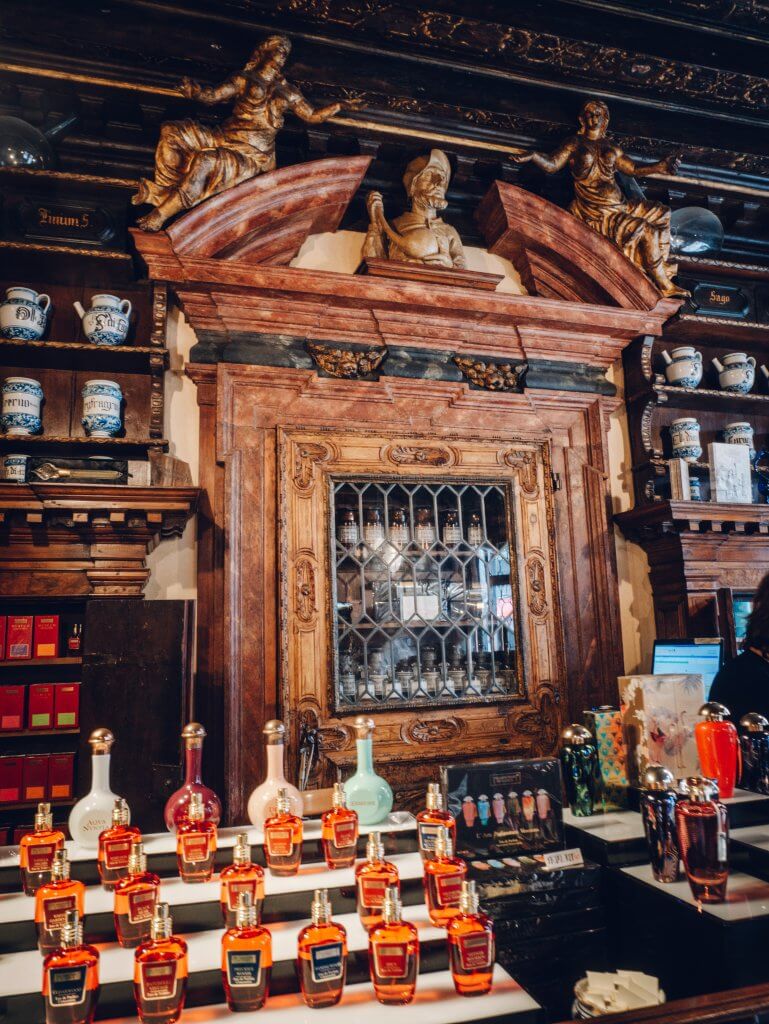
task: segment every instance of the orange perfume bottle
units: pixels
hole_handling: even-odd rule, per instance
[[[264,826],[265,843],[264,848],[266,862],[272,875],[282,877],[293,875],[298,872],[302,855],[303,828],[302,819],[290,811],[291,802],[287,788],[278,788],[276,814],[266,820]]]
[[[193,791],[189,798],[187,813],[181,820],[177,828],[177,860],[180,876],[185,883],[197,883],[209,881],[212,877],[217,846],[217,827],[213,821],[205,820],[205,807],[202,795]]]
[[[141,836],[141,830],[136,826],[130,825],[130,814],[128,804],[122,797],[117,797],[114,803],[111,826],[99,834],[97,864],[102,886],[109,891],[113,890],[118,880],[126,874],[133,839]]]
[[[298,970],[300,986],[305,1004],[312,1008],[333,1006],[340,1001],[345,985],[347,953],[347,939],[344,927],[334,922],[327,889],[315,890],[311,908],[311,924],[302,929],[298,937]]]
[[[426,804],[425,809],[418,813],[416,819],[419,850],[423,860],[432,860],[434,856],[435,841],[438,828],[445,827],[449,829],[452,846],[456,840],[456,822],[454,817],[450,812],[443,810],[443,800],[439,785],[435,783],[429,783],[426,796]]]
[[[272,965],[272,941],[270,931],[257,923],[256,909],[250,892],[240,892],[238,899],[236,925],[225,932],[222,938],[222,980],[229,1009],[234,1012],[256,1010],[263,1006],[268,996]]]
[[[126,948],[133,948],[150,937],[151,923],[159,896],[160,878],[147,870],[147,860],[142,841],[136,836],[132,844],[126,876],[120,879],[115,886],[114,915],[115,930],[119,944]]]
[[[402,909],[398,888],[390,885],[387,889],[382,907],[382,921],[372,929],[369,935],[369,963],[371,977],[377,999],[385,1005],[403,1005],[411,1002],[414,997],[419,964],[419,941],[416,926],[402,920]]]
[[[468,996],[483,995],[491,990],[495,952],[494,928],[491,919],[479,910],[479,902],[475,881],[463,881],[460,899],[459,914],[452,918],[447,927],[450,967],[456,991],[459,995]]]
[[[448,829],[443,826],[439,826],[436,834],[434,851],[435,859],[425,861],[423,879],[426,903],[431,922],[438,927],[446,927],[449,921],[458,914],[463,882],[467,873],[467,867],[463,860],[453,855],[453,846]]]
[[[40,886],[51,880],[51,876],[55,853],[64,847],[64,833],[53,827],[51,808],[49,803],[39,803],[35,817],[34,831],[23,836],[20,841],[19,850],[21,878],[23,890],[26,895],[34,895]]]
[[[247,832],[237,834],[232,863],[223,868],[220,874],[220,902],[223,920],[227,929],[235,926],[237,917],[238,899],[241,892],[248,892],[251,896],[256,912],[256,921],[260,924],[264,897],[264,872],[261,866],[251,862],[251,851]]]
[[[35,920],[40,951],[44,953],[50,952],[58,947],[61,930],[65,924],[67,911],[77,910],[80,919],[84,916],[85,887],[82,882],[70,879],[70,866],[66,849],[62,849],[55,852],[51,880],[40,887],[35,894]]]
[[[322,814],[322,834],[321,839],[325,860],[329,869],[352,867],[355,863],[358,834],[358,813],[347,807],[343,783],[335,783],[333,788],[332,809]]]
[[[96,948],[83,942],[83,930],[79,915],[75,909],[66,912],[58,948],[45,957],[43,965],[43,996],[45,1000],[46,1024],[92,1024],[99,993],[99,953]]]
[[[384,849],[380,833],[372,832],[368,836],[366,860],[357,865],[355,870],[356,884],[356,900],[358,913],[363,926],[370,930],[382,921],[382,907],[388,887],[394,887],[400,893],[400,882],[397,867],[384,859]]]
[[[180,1019],[185,1000],[188,974],[188,956],[186,942],[173,934],[173,926],[167,903],[158,903],[152,916],[150,938],[139,946],[134,953],[134,993],[139,1017],[143,1024],[173,1024]]]
[[[699,713],[700,720],[693,726],[703,776],[717,780],[720,799],[727,799],[733,796],[736,782],[741,772],[741,753],[737,729],[729,719],[730,710],[718,702],[708,702],[701,706]]]

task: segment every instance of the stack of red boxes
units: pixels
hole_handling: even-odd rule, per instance
[[[79,725],[79,704],[80,682],[62,683],[38,683],[27,686],[13,684],[0,686],[0,733],[7,732],[67,730],[77,729]]]
[[[29,803],[33,804],[42,800],[57,801],[68,800],[73,797],[74,751],[65,753],[4,756],[0,757],[0,808],[5,804]]]

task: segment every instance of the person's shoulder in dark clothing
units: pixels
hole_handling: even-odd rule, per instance
[[[769,718],[769,663],[762,657],[750,651],[745,651],[725,664],[713,680],[708,700],[722,702],[730,711],[732,720],[737,724],[744,714],[751,712],[757,712]]]

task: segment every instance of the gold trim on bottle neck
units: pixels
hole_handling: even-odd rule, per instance
[[[438,859],[453,857],[453,845],[450,833],[448,828],[444,826],[439,826],[436,831],[435,846],[435,854]]]
[[[128,805],[124,798],[118,796],[115,800],[112,812],[112,827],[125,826],[129,825],[129,810]]]
[[[328,924],[331,919],[332,909],[327,889],[315,889],[311,907],[311,917],[313,925]]]
[[[476,882],[471,880],[463,880],[461,890],[459,905],[460,912],[464,914],[474,914],[478,913],[479,907],[479,898],[476,886]]]
[[[400,923],[402,916],[402,905],[397,886],[388,886],[386,890],[382,906],[382,916],[384,924],[391,924]]]
[[[372,863],[380,861],[384,859],[384,848],[380,832],[371,832],[367,838],[366,852],[367,860]]]
[[[332,807],[335,809],[341,809],[346,808],[346,797],[343,783],[336,782],[333,786],[332,803]]]
[[[240,929],[256,927],[257,923],[257,906],[254,904],[253,893],[247,892],[239,892],[236,913],[236,927]]]
[[[443,809],[443,800],[441,791],[438,783],[431,782],[428,785],[426,797],[426,809],[434,811]]]
[[[375,723],[373,719],[364,715],[360,715],[355,718],[353,725],[357,739],[365,739],[371,736],[375,728]]]
[[[236,842],[233,851],[233,864],[237,866],[243,866],[249,863],[251,858],[251,850],[247,832],[237,833]]]
[[[137,836],[132,842],[129,856],[128,867],[128,875],[134,875],[143,874],[147,869],[147,859],[143,843]]]
[[[191,793],[187,809],[187,815],[188,820],[197,822],[205,820],[205,808],[202,795],[198,792]]]
[[[83,926],[78,913],[77,909],[65,911],[65,922],[60,931],[59,942],[61,947],[66,949],[77,948],[83,944]]]
[[[156,904],[151,923],[151,937],[153,941],[158,941],[170,938],[173,933],[173,924],[168,903],[160,902]]]
[[[286,728],[282,721],[276,719],[267,721],[263,729],[263,733],[266,745],[271,745],[284,744]]]
[[[35,816],[34,825],[35,831],[40,831],[51,830],[53,825],[53,817],[50,803],[41,803],[38,804]]]
[[[287,789],[282,787],[278,789],[276,804],[276,814],[291,814],[291,801]]]
[[[52,867],[52,872],[51,877],[52,881],[61,881],[68,880],[70,876],[70,865],[66,849],[55,851]]]
[[[88,742],[92,750],[92,755],[107,755],[111,753],[111,748],[115,741],[113,733],[107,728],[102,728],[94,729],[90,734]]]
[[[203,746],[203,742],[207,734],[203,725],[197,722],[190,722],[184,728],[181,734],[182,739],[187,749],[199,748]]]

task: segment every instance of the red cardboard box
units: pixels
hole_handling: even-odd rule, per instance
[[[23,766],[24,757],[5,756],[0,758],[0,804],[20,802],[21,798]]]
[[[28,729],[33,730],[51,730],[53,726],[54,702],[54,688],[52,684],[34,684],[29,686],[28,717]]]
[[[20,685],[5,685],[0,687],[0,732],[22,731],[24,727],[24,711],[25,687]]]
[[[41,801],[46,799],[48,794],[49,754],[41,755],[27,755],[24,759],[22,797],[23,801]]]
[[[1,614],[0,619],[0,660],[5,660],[7,656],[6,649],[7,616]],[[0,826],[0,833],[2,830],[2,826]]]
[[[31,659],[32,654],[33,617],[21,615],[7,616],[7,658],[13,660]]]
[[[54,800],[64,800],[71,799],[73,795],[74,752],[49,755],[49,770],[48,781],[49,799]]]
[[[54,729],[68,729],[77,728],[79,724],[79,711],[80,683],[56,683],[55,687],[54,704]]]
[[[55,658],[59,656],[59,615],[35,615],[34,620],[34,658]]]

